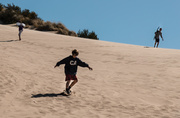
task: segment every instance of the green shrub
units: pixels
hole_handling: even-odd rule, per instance
[[[33,10],[29,15],[28,17],[31,19],[38,19],[38,16]]]
[[[82,31],[79,30],[77,34],[79,38],[80,37],[86,38],[99,40],[99,39],[95,33],[94,31],[90,32],[86,29],[85,29]]]
[[[15,21],[17,20],[15,15],[16,15],[15,11],[6,9],[7,10],[1,11],[0,16],[0,20],[5,24],[9,24],[17,22]]]
[[[21,8],[17,6],[13,5],[15,4],[10,5],[12,4],[7,4],[9,5],[5,6],[1,4],[0,5],[0,10],[1,8],[0,13],[0,20],[5,24],[9,24],[17,22],[19,19],[20,21],[20,16],[18,15],[21,15]]]
[[[8,24],[15,23],[19,21],[21,21],[28,25],[32,25],[33,24],[32,21],[34,19],[40,19],[35,12],[31,12],[27,9],[26,9],[21,12],[21,8],[13,4],[11,5],[12,4],[7,4],[7,6],[0,4],[0,19],[4,24]]]
[[[77,37],[77,36],[76,32],[72,31],[69,31],[68,34],[69,36],[73,36]]]
[[[99,39],[93,30],[90,34],[89,32],[88,38],[92,39],[96,39],[99,40]]]
[[[37,19],[38,17],[38,15],[34,12],[32,11],[31,13],[28,9],[24,9],[26,10],[23,10],[21,14],[25,17],[28,17],[30,19]]]
[[[61,23],[56,23],[48,22],[50,21],[45,22],[40,18],[38,16],[34,11],[30,12],[30,10],[26,9],[25,9],[21,11],[21,8],[13,4],[7,4],[7,6],[4,5],[0,3],[0,23],[9,24],[15,23],[19,21],[25,23],[27,28],[35,29],[41,31],[57,31],[58,34],[60,34],[72,36],[77,36],[87,38],[98,39],[96,34],[95,33],[94,31],[90,32],[87,30],[79,31],[77,35],[76,32],[72,31],[70,31]]]
[[[21,14],[21,8],[13,4],[11,5],[12,4],[7,4],[7,6],[5,6],[6,10],[13,11],[17,14]]]
[[[23,10],[21,14],[25,17],[29,17],[30,11],[28,9],[24,9],[26,10]]]

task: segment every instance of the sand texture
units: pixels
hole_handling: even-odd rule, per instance
[[[0,25],[0,118],[180,118],[180,50],[153,48],[148,48],[143,46],[139,46],[108,42],[84,39],[76,37],[72,37],[45,32],[42,32],[26,29],[25,28],[22,34],[22,41],[18,41],[18,28],[7,25]],[[91,71],[87,68],[83,68],[79,67],[77,76],[79,80],[77,84],[72,88],[73,94],[67,97],[60,94],[65,88],[65,84],[64,65],[54,68],[56,62],[70,55],[73,49],[78,49],[80,53],[79,58],[90,65],[94,69]]]

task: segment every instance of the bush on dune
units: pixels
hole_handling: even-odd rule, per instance
[[[35,19],[33,20],[32,21],[33,25],[33,29],[34,27],[35,29],[39,27],[40,26],[44,25],[44,21],[40,19]]]
[[[57,31],[57,28],[54,28],[53,24],[50,22],[48,21],[44,23],[43,24],[38,26],[37,29],[37,30],[42,31]]]
[[[88,30],[84,30],[81,32],[79,31],[77,35],[76,32],[68,30],[66,27],[66,26],[59,22],[57,23],[53,23],[49,21],[45,22],[40,18],[38,16],[34,11],[31,11],[27,9],[25,9],[21,11],[21,8],[13,4],[7,4],[7,6],[4,5],[0,3],[0,23],[7,24],[12,24],[21,21],[26,24],[26,28],[29,28],[41,31],[56,31],[58,35],[59,34],[60,34],[72,36],[77,36],[87,38],[98,39],[96,34],[94,33],[96,32],[89,32]]]
[[[86,29],[85,29],[82,31],[79,30],[77,34],[79,38],[80,37],[92,39],[99,40],[99,39],[95,33],[94,31],[90,32]]]
[[[21,8],[12,4],[13,5],[9,4],[7,6],[0,4],[0,22],[6,24],[10,24],[15,23],[19,21],[21,21],[26,24],[26,28],[37,29],[35,30],[44,31],[55,31],[59,34],[74,36],[77,36],[75,32],[70,31],[61,23],[53,23],[49,21],[45,22],[40,18],[38,16],[34,11],[31,11],[27,9],[25,9],[21,11]]]
[[[76,32],[72,31],[70,31],[69,30],[68,35],[77,37],[78,35],[77,36]]]
[[[66,29],[69,30],[65,27],[66,26],[61,23],[53,23],[54,27],[58,28],[59,29]]]
[[[21,14],[21,8],[13,4],[11,5],[12,4],[7,4],[7,6],[4,6],[6,10],[13,11],[17,14]]]
[[[1,12],[0,15],[0,20],[5,24],[10,24],[14,23],[20,19],[17,18],[19,18],[14,11],[9,10],[5,10]]]
[[[72,31],[70,31],[61,23],[54,23],[54,28],[55,26],[58,30],[57,29],[57,34],[60,34],[72,36],[78,37],[77,36],[76,32]]]
[[[68,32],[68,30],[58,29],[57,35],[58,34],[68,35],[69,30]]]
[[[12,4],[7,4],[9,5],[5,6],[1,4],[0,5],[0,20],[5,24],[10,24],[15,22],[20,19],[17,19],[20,17],[18,17],[21,13],[21,8],[17,6],[13,5],[15,4],[10,5]]]
[[[25,17],[27,17],[32,20],[34,19],[38,19],[38,15],[33,11],[31,13],[28,9],[24,9],[26,10],[23,10],[21,14]]]

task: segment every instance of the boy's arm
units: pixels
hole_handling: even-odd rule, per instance
[[[89,67],[88,66],[89,70],[93,70],[93,68]]]
[[[69,57],[68,57],[66,58],[65,58],[58,62],[56,64],[54,67],[54,68],[61,65],[61,64],[65,64],[67,61]]]
[[[163,41],[165,40],[163,39],[165,38],[161,37]]]
[[[83,62],[79,59],[78,60],[78,65],[82,67],[88,67],[90,69],[88,70],[93,70],[87,63]]]
[[[161,32],[160,35],[163,41],[164,41],[162,34]]]

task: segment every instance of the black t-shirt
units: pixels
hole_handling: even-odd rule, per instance
[[[73,56],[69,56],[65,58],[58,62],[57,62],[56,66],[58,66],[62,64],[65,64],[65,68],[64,66],[65,70],[65,74],[68,75],[76,75],[77,71],[77,67],[79,66],[84,67],[89,67],[89,65],[84,62],[82,62],[79,58],[75,57],[77,58],[73,58]]]

